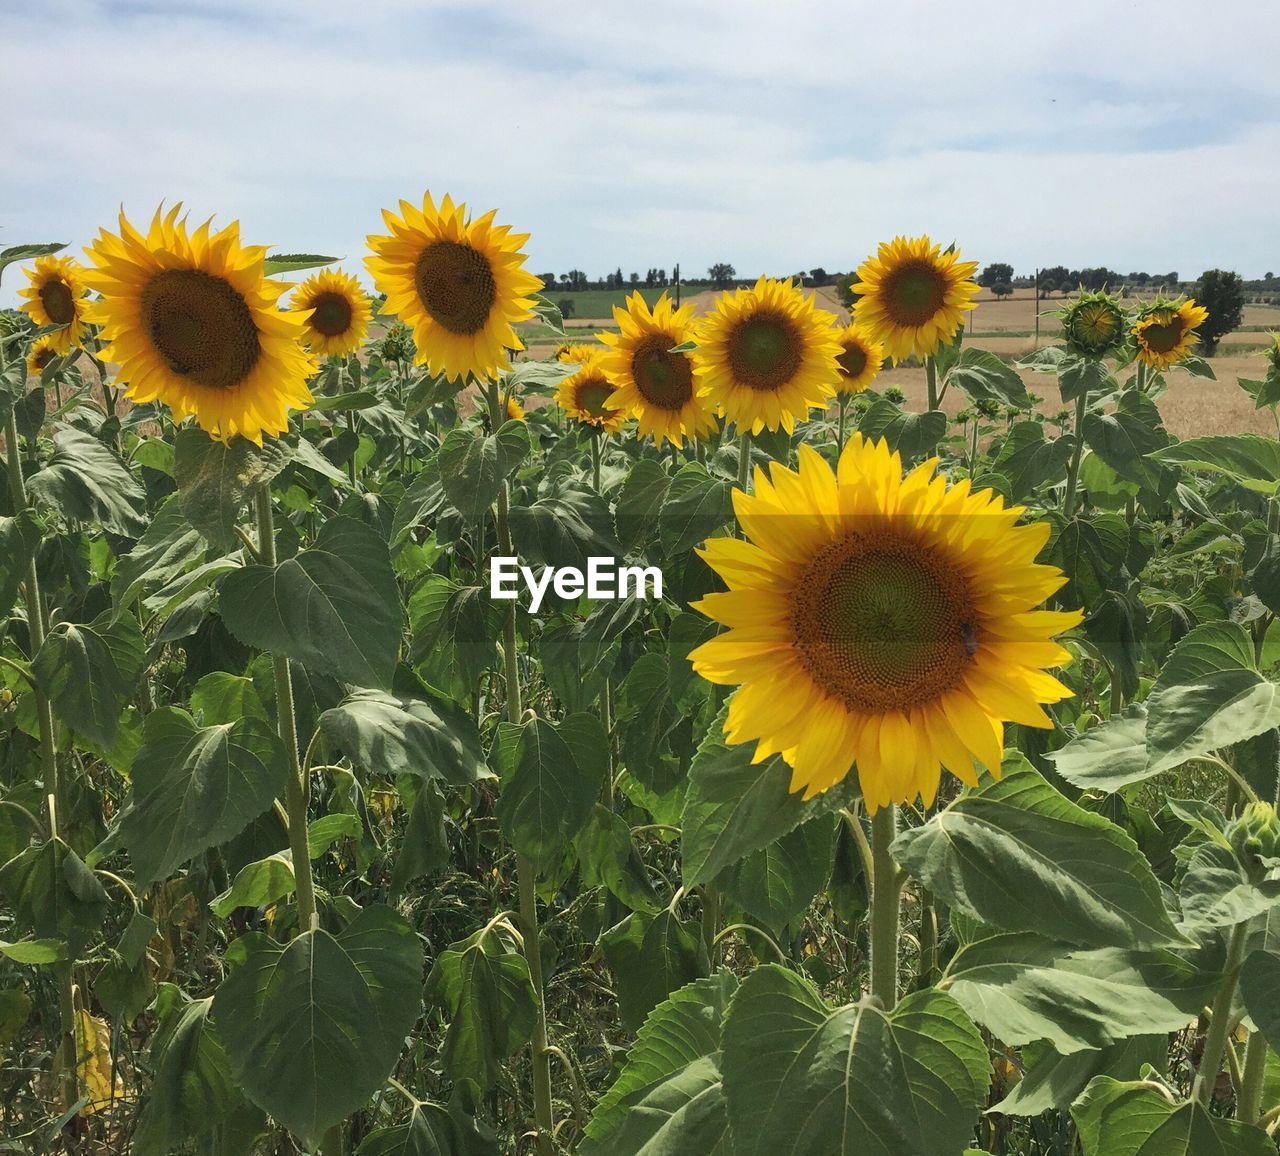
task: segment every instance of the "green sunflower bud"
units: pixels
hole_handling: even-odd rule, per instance
[[[1081,294],[1059,313],[1068,347],[1075,353],[1092,358],[1101,358],[1116,353],[1124,343],[1128,329],[1128,321],[1119,299],[1103,291]]]
[[[1267,860],[1280,858],[1280,817],[1271,803],[1254,802],[1247,805],[1238,817],[1227,827],[1226,836],[1233,850],[1243,865],[1252,873],[1265,869]]]

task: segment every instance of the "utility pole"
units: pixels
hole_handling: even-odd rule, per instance
[[[1039,281],[1040,271],[1038,267],[1034,271],[1033,300],[1035,320],[1035,335],[1033,347],[1033,351],[1038,350],[1038,346],[1040,326],[1040,317],[1039,302],[1040,298],[1039,289]]]
[[[678,262],[673,269],[673,281],[675,289],[675,305],[677,309],[681,306],[681,292],[680,269]]]

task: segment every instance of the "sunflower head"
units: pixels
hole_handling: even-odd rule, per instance
[[[525,421],[525,411],[514,395],[507,395],[505,403],[505,420],[510,421]]]
[[[868,387],[878,374],[884,362],[884,347],[865,328],[854,322],[839,328],[836,336],[843,350],[838,356],[839,378],[836,386],[838,393],[851,394],[860,393]]]
[[[533,295],[543,286],[540,280],[523,269],[526,234],[513,234],[508,226],[495,223],[496,209],[473,221],[464,206],[446,195],[438,208],[428,192],[420,208],[401,200],[399,216],[387,209],[382,214],[390,233],[367,238],[372,252],[365,263],[379,290],[387,294],[386,309],[413,327],[418,363],[427,365],[431,372],[458,381],[470,377],[490,379],[508,364],[508,351],[525,348],[512,326],[533,317]]]
[[[758,434],[762,429],[793,431],[796,420],[805,418],[813,407],[824,406],[832,397],[840,377],[839,355],[842,351],[831,314],[816,307],[813,295],[806,295],[791,282],[761,277],[751,289],[738,289],[721,295],[714,310],[703,318],[698,330],[695,366],[710,403],[739,428]]]
[[[1117,353],[1127,340],[1128,319],[1119,299],[1104,291],[1082,293],[1059,313],[1067,345],[1072,352],[1091,358],[1102,358]]]
[[[1209,316],[1208,310],[1191,299],[1169,300],[1159,298],[1139,311],[1132,330],[1138,360],[1149,367],[1163,371],[1187,359],[1192,353],[1198,336],[1196,330]]]
[[[108,345],[101,357],[119,364],[118,379],[127,385],[126,396],[139,403],[161,401],[180,419],[192,415],[211,436],[227,442],[237,434],[261,444],[263,434],[281,435],[288,427],[288,409],[305,409],[313,400],[306,383],[315,363],[299,345],[304,321],[296,312],[281,311],[275,303],[289,285],[263,276],[264,247],[241,245],[237,221],[214,233],[207,222],[191,232],[177,205],[165,215],[158,211],[145,235],[120,214],[118,235],[104,230],[86,251],[95,266],[84,275],[88,285],[102,296],[86,310],[87,319],[100,325]]]
[[[600,346],[593,342],[565,342],[558,345],[553,356],[555,361],[565,363],[585,363],[601,352]]]
[[[625,406],[616,406],[617,387],[604,371],[605,352],[601,349],[587,350],[587,355],[579,361],[579,368],[572,374],[562,379],[557,389],[556,402],[570,417],[585,426],[608,433],[616,433],[622,428],[629,415]]]
[[[636,417],[639,436],[653,436],[660,446],[667,441],[679,446],[686,438],[697,439],[716,429],[715,415],[704,397],[705,390],[695,377],[694,360],[688,351],[674,351],[694,340],[693,306],[687,304],[676,310],[665,292],[651,310],[638,290],[628,298],[626,308],[614,307],[614,319],[620,331],[600,334],[600,340],[609,348],[600,362],[603,372],[617,387],[610,400],[610,408]]]
[[[80,345],[84,334],[86,313],[84,268],[72,258],[48,255],[37,258],[32,269],[26,272],[28,283],[18,294],[26,299],[21,307],[38,327],[57,326],[63,327],[48,336],[60,354]]]
[[[304,339],[313,352],[321,355],[340,356],[360,348],[367,334],[371,311],[369,298],[355,277],[337,270],[326,270],[314,274],[297,287],[291,298],[291,308],[305,316]]]
[[[961,261],[956,249],[943,250],[926,236],[914,238],[896,237],[892,242],[880,243],[876,256],[868,258],[859,268],[853,292],[858,295],[853,312],[854,320],[864,325],[883,345],[895,363],[913,355],[923,357],[935,354],[941,345],[951,341],[963,323],[963,313],[974,309],[979,286],[971,279],[978,263]]]
[[[45,335],[36,339],[31,345],[27,358],[27,368],[29,376],[39,376],[47,365],[60,355],[60,351],[52,335]]]
[[[800,445],[798,473],[774,463],[769,477],[757,469],[753,494],[734,492],[734,505],[746,539],[713,538],[700,553],[728,586],[695,606],[727,629],[691,653],[694,670],[713,683],[735,685],[724,729],[730,742],[755,741],[757,762],[777,753],[792,767],[791,789],[812,796],[842,781],[855,765],[868,808],[935,797],[943,766],[968,784],[976,784],[975,762],[999,775],[1005,722],[1048,728],[1053,724],[1041,707],[1071,695],[1046,669],[1070,660],[1052,636],[1081,622],[1082,613],[1037,610],[1066,580],[1058,569],[1035,562],[1049,535],[1048,524],[1017,525],[1024,512],[988,490],[973,492],[967,479],[950,488],[936,473],[936,458],[904,475],[899,456],[855,433],[833,471],[811,446]]]

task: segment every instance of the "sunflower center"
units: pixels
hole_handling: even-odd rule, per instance
[[[41,303],[52,324],[61,325],[71,324],[75,317],[74,297],[71,290],[66,282],[56,279],[50,279],[40,286],[39,293]]]
[[[872,712],[907,709],[933,701],[957,684],[976,649],[975,614],[964,579],[934,551],[897,531],[878,531],[867,534],[854,533],[819,552],[799,581],[793,596],[792,622],[801,662],[817,685],[855,711]]]
[[[208,388],[229,389],[241,385],[254,367],[261,353],[258,330],[251,311],[243,296],[225,279],[197,269],[168,269],[155,274],[141,294],[141,319],[153,345],[172,371]]]
[[[37,350],[33,357],[33,362],[34,366],[37,370],[41,370],[55,358],[56,352],[52,347],[45,347]]]
[[[1179,315],[1174,314],[1167,319],[1147,326],[1143,333],[1144,341],[1153,352],[1160,354],[1172,352],[1179,344],[1184,334],[1184,323]]]
[[[907,326],[920,326],[931,320],[945,304],[947,284],[942,274],[929,261],[906,262],[888,276],[884,295],[888,311],[897,324]]]
[[[758,312],[736,325],[727,342],[727,358],[735,379],[756,391],[772,392],[788,384],[802,363],[802,346],[799,333],[793,323],[782,313]]]
[[[576,402],[580,410],[596,418],[603,418],[609,416],[611,411],[606,410],[604,404],[614,391],[606,381],[598,379],[590,379],[579,385],[576,392]]]
[[[647,402],[657,408],[670,411],[680,411],[693,396],[693,370],[689,358],[682,354],[673,354],[668,351],[675,342],[668,334],[657,333],[647,337],[637,347],[632,357],[631,370],[638,391]]]
[[[315,297],[313,301],[314,310],[309,319],[310,326],[325,337],[333,337],[345,334],[351,326],[353,314],[350,302],[343,294],[335,292],[323,292]]]
[[[415,270],[415,283],[418,294],[426,310],[437,323],[450,332],[461,335],[475,334],[484,328],[497,297],[497,290],[491,266],[487,258],[477,250],[463,243],[441,240],[427,246],[418,259]]]
[[[843,373],[850,378],[856,378],[866,367],[868,359],[866,351],[857,345],[848,345],[837,358],[838,363]]]

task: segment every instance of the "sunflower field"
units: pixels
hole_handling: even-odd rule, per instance
[[[173,207],[103,228],[77,258],[62,244],[15,245],[0,254],[23,305],[0,316],[0,1020],[0,1152],[223,1156],[781,1156],[1275,1156],[1280,1112],[1280,625],[1280,435],[1170,436],[1158,407],[1170,374],[1213,375],[1194,348],[1207,312],[1193,301],[1083,292],[1061,303],[1062,338],[1016,366],[963,341],[976,264],[922,236],[887,241],[859,267],[847,325],[794,282],[765,277],[722,293],[710,308],[634,294],[600,338],[571,341],[510,224],[429,195],[387,211],[360,270],[315,254],[277,255]],[[1280,341],[1240,386],[1273,413],[1280,402]],[[903,362],[924,366],[928,399],[917,413],[889,381]],[[1028,378],[1068,409],[1055,429]],[[526,349],[533,328],[564,342],[552,355]]]

